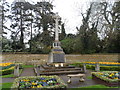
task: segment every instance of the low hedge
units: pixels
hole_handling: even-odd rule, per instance
[[[100,70],[115,71],[120,71],[120,70],[119,66],[104,66],[100,65]],[[86,64],[86,68],[88,69],[95,70],[95,65]],[[70,64],[77,67],[83,67],[83,63],[73,63],[75,64]]]
[[[117,66],[100,66],[100,70],[104,70],[111,71],[120,71],[120,68]]]
[[[0,70],[8,69],[14,66],[15,66],[15,64],[11,64],[7,66],[0,66]]]
[[[14,72],[14,66],[12,67],[4,70],[0,70],[0,75],[6,75],[10,74]]]

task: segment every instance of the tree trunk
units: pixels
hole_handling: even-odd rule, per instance
[[[21,11],[21,15],[19,16],[21,16],[20,20],[21,18],[20,24],[20,28],[21,34],[20,39],[20,43],[22,51],[24,51],[24,36],[22,24],[22,9]]]

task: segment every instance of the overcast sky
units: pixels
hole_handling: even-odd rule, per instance
[[[90,1],[91,2],[98,1],[96,2],[101,1],[120,1],[118,0],[45,0],[48,1],[53,1],[54,9],[53,11],[55,12],[59,12],[57,13],[62,17],[62,21],[65,22],[65,27],[66,33],[74,33],[75,35],[76,31],[77,33],[76,26],[79,27],[81,25],[82,21],[81,13],[83,12],[87,12],[86,11],[89,6]],[[24,1],[34,2],[43,1],[41,0],[26,0]],[[13,2],[15,0],[6,0],[9,2]]]
[[[53,11],[55,12],[59,12],[57,13],[62,17],[62,21],[65,22],[65,27],[66,33],[73,33],[75,34],[77,32],[76,27],[77,26],[79,27],[81,23],[82,17],[80,16],[81,10],[85,12],[86,10],[87,5],[88,5],[90,0],[46,0],[49,1],[53,1],[54,9]],[[41,1],[43,0],[27,0],[25,1],[34,2],[32,1],[36,2]],[[9,2],[13,2],[15,0],[6,0]]]

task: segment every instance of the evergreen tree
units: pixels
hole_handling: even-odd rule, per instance
[[[64,23],[61,25],[62,29],[61,27],[61,32],[59,36],[60,36],[60,41],[64,39],[65,39],[66,35],[64,24]]]
[[[52,17],[52,15],[55,13],[52,12],[53,8],[53,6],[50,2],[44,1],[42,2],[37,2],[37,4],[35,4],[36,9],[35,7],[36,19],[36,25],[39,29],[40,31],[41,29],[41,41],[44,45],[49,46],[51,45],[53,40],[53,36],[51,31],[54,27],[54,21]]]

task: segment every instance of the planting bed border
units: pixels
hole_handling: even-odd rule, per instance
[[[56,78],[60,84],[61,85],[56,86],[55,84],[55,86],[51,86],[39,88],[40,90],[43,89],[43,90],[46,89],[44,90],[49,89],[50,89],[54,90],[52,89],[57,90],[62,90],[60,89],[66,90],[67,88],[67,84],[65,84],[63,80],[59,77],[55,75],[53,76],[32,76],[20,77],[15,79],[11,88],[11,90],[21,90],[19,87],[18,89],[19,83],[19,81],[23,79],[36,78],[47,77],[51,78],[49,77],[54,78]],[[35,90],[37,89],[36,87]],[[25,88],[22,89],[23,90]],[[63,87],[64,87],[64,88],[63,89]]]
[[[92,74],[92,79],[96,81],[101,84],[111,87],[115,87],[120,85],[120,84],[119,80],[118,82],[111,82],[103,80],[96,76]]]

